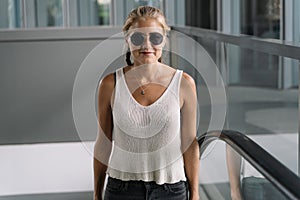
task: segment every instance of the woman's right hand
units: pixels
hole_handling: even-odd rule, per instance
[[[234,191],[236,192],[231,191],[231,199],[234,200],[243,200],[242,196],[240,192],[241,191]]]
[[[93,200],[102,200],[102,198],[98,198],[98,196],[94,191],[94,196]]]

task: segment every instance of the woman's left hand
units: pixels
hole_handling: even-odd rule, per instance
[[[200,200],[200,197],[198,193],[193,195],[192,193],[190,196],[189,200]]]

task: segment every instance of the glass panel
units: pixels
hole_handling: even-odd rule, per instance
[[[227,106],[227,114],[224,129],[236,130],[246,134],[259,144],[291,170],[297,174],[298,162],[298,125],[299,121],[298,112],[298,68],[293,65],[298,65],[298,61],[256,51],[253,51],[233,45],[221,43],[203,37],[196,39],[205,49],[210,55],[216,63],[218,68],[223,76],[223,80],[226,86]],[[187,63],[179,63],[180,60],[176,60],[177,63],[172,63],[172,66],[185,66],[184,70],[192,76],[193,76],[197,85],[200,115],[198,135],[204,134],[211,120],[213,106],[219,106],[211,102],[212,98],[205,88],[205,84],[199,79],[203,74],[196,74],[191,71],[192,67]],[[183,52],[189,52],[192,57],[199,57],[199,53],[190,46],[186,46],[183,44],[176,44],[172,42],[173,46],[177,45],[181,48]],[[198,66],[203,66],[203,59],[198,62]],[[279,87],[285,85],[290,87]]]
[[[0,3],[0,28],[8,28],[13,29],[11,28],[16,28],[20,27],[21,23],[21,10],[20,1],[16,0],[1,0]]]
[[[212,40],[208,40],[207,38],[193,38],[186,35],[180,34],[175,31],[171,31],[170,37],[168,43],[170,45],[170,49],[172,53],[170,57],[170,66],[181,69],[185,72],[192,76],[195,81],[197,87],[198,109],[198,135],[205,133],[209,127],[213,129],[222,129],[225,116],[226,105],[225,89],[218,81],[221,77],[215,62],[216,56],[216,42]],[[212,117],[216,123],[210,123]]]
[[[225,150],[226,151],[224,143],[220,141],[214,141],[209,145],[205,151],[202,151],[201,159],[200,160],[199,181],[200,185],[199,186],[199,190],[200,200],[205,199],[204,200],[208,199],[212,200],[216,199],[230,199],[230,188],[228,174],[226,164]]]
[[[36,27],[42,27],[59,26],[63,26],[63,15],[62,4],[62,0],[36,0],[35,4],[36,12]]]
[[[266,53],[262,53],[247,49],[240,49],[240,56],[239,85],[250,86],[257,86],[277,88],[279,87],[279,60],[280,60],[278,56],[274,56]],[[233,49],[235,48],[228,44],[229,48],[227,49]]]
[[[244,34],[252,35],[264,38],[275,38],[279,39],[280,35],[280,9],[281,3],[280,5],[281,0],[241,0],[241,33]]]
[[[110,14],[111,0],[97,0],[98,4],[98,13],[99,21],[99,25],[109,25],[110,23]]]
[[[198,1],[190,0],[186,0],[185,8],[185,12],[188,13],[185,17],[186,17],[186,24],[187,26],[191,26],[209,29],[217,30],[217,0],[209,0],[211,1],[203,0],[196,0]]]
[[[97,25],[99,24],[99,20],[98,11],[99,13],[98,3],[96,0],[77,0],[77,10],[78,26],[92,26]]]
[[[225,142],[219,141],[215,141],[210,144],[201,157],[200,164],[199,183],[200,181],[199,191],[201,199],[208,199],[215,200],[224,199],[226,200],[233,199],[242,200],[240,199],[249,200],[255,199],[258,200],[270,200],[268,199],[284,200],[288,199],[259,172],[250,164],[230,147],[225,144]]]
[[[226,129],[237,130],[246,134],[290,169],[297,173],[298,158],[297,154],[298,150],[298,125],[299,121],[298,114],[298,68],[293,67],[293,63],[299,63],[292,59],[287,59],[277,56],[241,48],[236,46],[227,44],[227,52],[229,80],[229,85],[227,89],[228,102],[227,125]],[[290,87],[282,87],[286,89],[281,89],[282,84]]]

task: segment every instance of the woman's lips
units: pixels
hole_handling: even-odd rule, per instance
[[[146,55],[150,55],[154,53],[155,52],[139,52],[142,54]]]

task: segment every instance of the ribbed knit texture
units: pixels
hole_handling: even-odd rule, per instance
[[[113,148],[107,172],[109,176],[123,180],[133,180],[154,181],[159,184],[168,183],[174,183],[186,179],[184,171],[184,166],[182,154],[180,148],[181,143],[180,126],[180,104],[179,91],[182,74],[182,70],[177,70],[169,85],[160,98],[152,104],[148,106],[144,106],[138,103],[132,95],[126,83],[123,69],[118,69],[116,75],[115,95],[113,102],[113,118],[114,122],[113,135]]]

